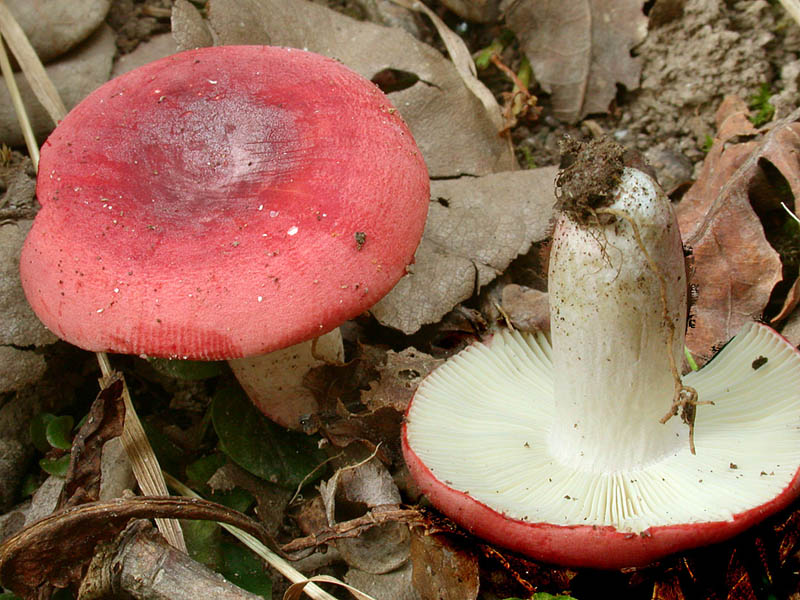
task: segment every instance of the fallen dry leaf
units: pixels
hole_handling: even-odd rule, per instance
[[[87,418],[74,438],[71,450],[70,462],[66,476],[64,491],[59,507],[60,508],[99,500],[101,481],[101,462],[103,446],[105,442],[122,434],[125,412],[122,396],[123,380],[117,372],[109,384],[101,390],[91,407]]]
[[[509,284],[502,289],[502,301],[501,305],[505,315],[516,329],[533,332],[538,331],[549,331],[550,327],[549,294],[542,291],[515,284]]]
[[[417,40],[404,30],[358,21],[314,3],[303,0],[210,0],[207,5],[209,25],[216,35],[217,44],[269,44],[307,49],[339,60],[366,78],[373,81],[383,73],[395,71],[413,75],[415,82],[409,87],[388,94],[410,128],[419,146],[432,177],[450,177],[464,174],[479,175],[516,168],[515,159],[506,141],[499,137],[496,128],[483,105],[463,82],[454,65],[433,48]],[[182,22],[181,14],[173,14],[173,27],[181,28],[183,46],[195,44],[189,37],[195,26]],[[200,34],[196,43],[202,44],[205,37]],[[452,120],[455,114],[460,115],[457,124]]]
[[[425,533],[422,528],[414,528],[412,532],[411,545],[411,556],[413,567],[413,583],[422,598],[436,598],[440,600],[468,600],[477,598],[480,583],[478,561],[475,555],[454,545],[446,536]]]
[[[412,583],[412,566],[410,562],[406,562],[402,567],[391,572],[378,575],[352,568],[347,571],[344,578],[346,583],[354,586],[360,590],[382,600],[424,600],[415,590]]]
[[[408,9],[418,11],[424,14],[431,20],[447,50],[451,60],[468,89],[480,100],[486,110],[486,114],[493,122],[498,132],[504,130],[504,121],[500,107],[493,93],[478,78],[475,63],[463,39],[448,27],[440,17],[419,0],[392,0]]]
[[[398,353],[390,350],[386,355],[386,364],[378,368],[380,375],[379,381],[370,382],[370,389],[362,392],[361,400],[369,409],[374,410],[387,406],[401,413],[405,413],[409,403],[422,379],[444,361],[410,347]]]
[[[800,147],[800,110],[772,125],[763,133],[758,133],[742,118],[743,104],[733,99],[724,102],[717,114],[718,135],[705,161],[699,179],[687,192],[676,210],[684,243],[692,249],[693,273],[692,280],[697,286],[697,299],[692,309],[692,327],[687,331],[686,345],[702,364],[713,355],[713,349],[731,338],[746,322],[759,317],[766,306],[773,288],[782,279],[782,267],[778,254],[768,243],[761,223],[751,204],[754,191],[766,178],[764,167],[767,163],[776,168],[785,179],[795,197],[800,197],[800,166],[796,157]],[[738,136],[746,136],[744,143],[734,143]]]
[[[647,19],[642,12],[643,0],[580,0],[573,2],[550,0],[531,2],[523,0],[511,0],[504,3],[507,24],[517,35],[523,51],[529,59],[536,79],[544,90],[551,94],[554,116],[571,124],[589,114],[608,112],[609,106],[616,95],[618,82],[630,90],[638,88],[641,71],[640,60],[631,56],[631,49],[643,41],[647,33]]]
[[[304,588],[310,583],[323,582],[333,584],[348,590],[356,600],[376,600],[375,598],[353,587],[330,576],[324,575],[319,575],[310,578],[310,579],[292,584],[287,590],[283,596],[283,600],[298,600],[302,597]]]
[[[324,504],[328,526],[334,528],[337,524],[337,514],[355,511],[362,514],[347,514],[355,519],[367,511],[394,510],[399,508],[401,496],[387,469],[379,460],[373,458],[365,462],[339,469],[329,480],[320,484],[320,492]],[[409,528],[404,522],[387,522],[363,532],[359,536],[336,539],[334,543],[348,566],[374,574],[388,573],[398,568],[409,559]]]
[[[685,596],[681,587],[679,578],[677,573],[671,571],[665,574],[663,578],[653,583],[652,600],[685,600]]]
[[[437,322],[457,304],[467,299],[505,270],[513,259],[529,250],[532,244],[543,239],[548,235],[553,206],[555,202],[554,183],[557,167],[547,167],[539,169],[498,173],[478,178],[463,178],[431,182],[432,200],[422,241],[407,275],[399,281],[393,290],[369,310],[381,323],[410,334],[416,332],[422,325]]]

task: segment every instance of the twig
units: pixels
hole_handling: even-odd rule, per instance
[[[328,527],[317,533],[296,539],[282,546],[281,550],[287,553],[292,553],[326,544],[337,539],[357,537],[365,531],[381,524],[392,522],[403,522],[422,521],[421,513],[414,509],[399,509],[376,511],[372,510],[359,517],[338,523],[331,527]]]
[[[213,598],[217,600],[257,600],[261,598],[236,586],[198,562],[167,544],[163,537],[157,534],[150,523],[144,519],[132,522],[112,543],[102,546],[96,553],[80,586],[79,600],[98,600],[115,597],[128,597],[140,600],[191,600],[199,598]]]
[[[308,578],[294,568],[284,559],[264,545],[253,536],[233,526],[220,523],[222,527],[237,538],[247,547],[254,552],[293,583],[308,582]],[[193,498],[201,498],[198,494],[170,475],[165,473],[165,477],[171,487],[182,495]],[[307,595],[315,600],[336,600],[336,598],[312,583],[308,583],[303,590]]]

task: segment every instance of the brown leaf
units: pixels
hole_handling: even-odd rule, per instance
[[[105,442],[122,434],[125,412],[122,399],[123,381],[120,374],[116,373],[110,383],[101,390],[91,407],[87,418],[73,440],[69,465],[62,497],[58,507],[61,508],[98,500],[100,491],[102,449]]]
[[[318,4],[301,0],[210,0],[207,4],[209,25],[216,35],[217,44],[267,44],[305,49],[335,58],[370,80],[386,70],[395,70],[416,75],[416,83],[407,88],[391,92],[389,96],[411,129],[432,176],[452,177],[464,174],[479,175],[516,168],[515,159],[506,141],[498,136],[496,127],[480,100],[467,88],[454,65],[437,51],[401,30],[355,20]],[[455,114],[460,116],[457,124],[452,120]]]
[[[414,528],[412,532],[411,545],[411,558],[413,566],[413,578],[414,586],[422,598],[436,598],[442,600],[468,600],[477,598],[479,587],[479,572],[477,556],[453,545],[446,536],[425,533],[421,528]]]
[[[778,547],[778,557],[779,565],[783,566],[789,556],[797,549],[800,542],[800,511],[794,510],[784,522],[774,527],[779,540]]]
[[[779,170],[795,194],[800,194],[800,165],[796,159],[800,147],[800,110],[772,125],[770,129],[754,140],[735,144],[736,136],[756,134],[741,118],[741,105],[729,100],[718,114],[719,135],[704,163],[700,176],[678,206],[678,219],[684,241],[693,251],[694,274],[692,278],[698,289],[697,300],[692,310],[694,326],[687,333],[686,346],[703,363],[713,354],[713,348],[729,340],[746,322],[759,317],[766,306],[773,288],[782,279],[782,267],[778,254],[767,241],[763,227],[751,204],[751,195],[761,181],[768,178],[763,166],[769,163]]]
[[[726,577],[726,586],[728,590],[727,600],[757,600],[758,597],[754,589],[752,580],[743,563],[739,558],[735,549],[731,554]]]
[[[422,379],[444,361],[410,347],[398,353],[390,350],[386,356],[386,364],[378,369],[380,374],[379,380],[370,383],[370,389],[362,392],[361,397],[363,404],[373,411],[386,406],[393,408],[398,412],[405,413],[408,405]]]
[[[498,173],[478,178],[463,178],[431,182],[431,202],[424,234],[408,274],[400,280],[393,290],[369,310],[380,322],[409,334],[416,332],[425,324],[437,322],[457,304],[467,299],[505,270],[514,258],[528,251],[532,244],[547,237],[555,198],[554,192],[555,166],[532,170]]]
[[[24,597],[34,595],[39,587],[46,584],[65,587],[78,582],[98,543],[110,541],[134,518],[175,518],[211,520],[231,524],[250,533],[266,543],[271,544],[271,540],[262,527],[248,517],[221,505],[202,500],[173,497],[139,497],[105,502],[91,502],[56,512],[32,524],[0,544],[0,580],[3,586]]]
[[[631,49],[644,40],[647,32],[647,19],[642,12],[643,0],[580,0],[573,2],[550,0],[534,2],[514,0],[506,3],[506,23],[517,35],[523,50],[531,63],[536,78],[544,90],[550,94],[556,118],[572,123],[591,113],[606,113],[617,92],[616,85],[620,83],[630,90],[638,88],[641,71],[640,61],[631,56]]]
[[[778,314],[769,321],[773,325],[789,317],[800,302],[800,278],[797,278],[792,286],[787,293],[787,295],[782,307]]]
[[[385,462],[394,462],[401,458],[400,443],[400,430],[403,418],[403,414],[389,407],[385,407],[378,410],[360,414],[352,414],[344,417],[324,418],[320,429],[326,438],[337,447],[345,447],[355,442],[360,442],[366,445],[369,450],[377,450],[377,457]]]
[[[502,309],[514,327],[523,331],[549,331],[550,327],[549,297],[547,293],[542,291],[515,284],[509,284],[502,289]]]

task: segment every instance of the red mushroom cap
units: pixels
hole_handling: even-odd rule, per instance
[[[376,86],[334,60],[300,50],[261,46],[229,46],[191,50],[145,65],[103,85],[70,112],[45,143],[42,150],[36,194],[42,206],[23,249],[20,268],[25,293],[38,317],[59,337],[88,350],[203,359],[233,358],[269,352],[322,334],[364,311],[389,291],[405,271],[421,238],[429,200],[428,174],[412,135],[385,95]]]

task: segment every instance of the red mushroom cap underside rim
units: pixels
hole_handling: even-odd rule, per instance
[[[557,524],[511,517],[470,495],[466,488],[457,489],[449,480],[450,474],[439,471],[435,475],[409,442],[409,424],[416,417],[411,400],[402,431],[403,453],[412,478],[435,506],[474,535],[539,560],[565,566],[613,569],[646,565],[666,555],[719,542],[734,536],[787,506],[800,494],[800,467],[797,462],[782,486],[771,498],[730,515],[730,520],[711,519],[680,523],[663,523],[637,532],[623,531],[609,525],[581,525]],[[793,382],[800,367],[800,352],[781,336],[763,324],[750,324],[715,359],[718,368],[716,379],[726,379],[724,369],[738,370],[745,379],[747,372],[756,372],[762,367],[750,364],[753,354],[758,354],[765,364],[775,364],[775,371],[791,372]],[[703,370],[693,374],[692,385],[697,384],[703,374]],[[786,425],[786,430],[795,430],[796,414],[794,420]],[[697,456],[701,456],[703,439],[702,428]],[[755,404],[762,408],[765,397],[759,396]],[[737,350],[736,344],[748,350],[747,356]],[[459,461],[471,461],[468,457],[460,455]],[[776,363],[780,357],[784,361],[781,368]],[[727,493],[732,497],[739,495],[733,490]],[[731,461],[731,470],[740,468]],[[735,454],[731,451],[731,460],[735,461]],[[799,409],[794,401],[794,413]],[[757,345],[765,340],[766,346]]]
[[[404,424],[402,438],[403,454],[411,476],[426,496],[449,517],[473,535],[535,559],[564,566],[609,569],[645,566],[667,555],[694,548],[724,541],[744,531],[771,515],[787,507],[800,493],[800,470],[787,488],[770,502],[736,515],[731,521],[700,522],[650,528],[639,534],[618,531],[615,527],[579,525],[567,526],[523,521],[507,517],[461,491],[455,490],[436,478],[409,446]]]

